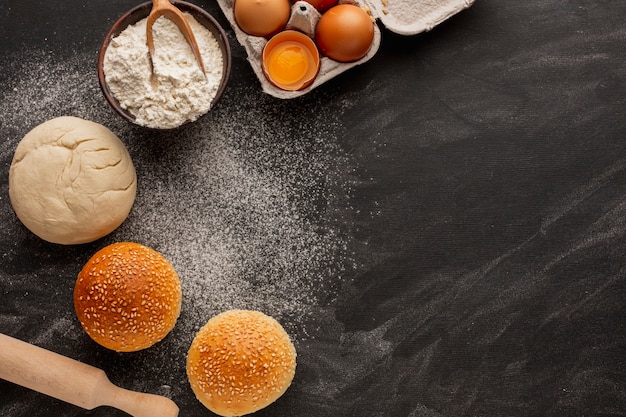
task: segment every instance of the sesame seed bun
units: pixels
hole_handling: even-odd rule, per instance
[[[188,352],[186,369],[191,386],[198,400],[214,413],[225,417],[246,415],[257,411],[276,401],[289,387],[294,377],[296,364],[296,351],[288,335],[283,328],[275,319],[257,311],[239,310],[231,310],[220,314],[210,319],[198,332]]]
[[[172,265],[158,252],[140,244],[129,242],[121,242],[107,246],[95,253],[82,269],[78,275],[74,290],[74,305],[77,316],[83,328],[92,339],[104,347],[121,352],[130,352],[147,348],[161,340],[172,330],[180,313],[182,297],[180,280]]]

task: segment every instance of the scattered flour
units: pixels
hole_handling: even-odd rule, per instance
[[[99,90],[95,69],[83,64],[91,58],[85,55],[63,60],[44,53],[30,53],[11,60],[11,73],[21,74],[2,87],[4,99],[0,104],[0,134],[7,139],[0,146],[3,161],[9,161],[21,137],[35,125],[54,117],[67,114],[99,122],[114,131],[127,146],[137,170],[138,188],[135,203],[127,220],[111,235],[100,242],[100,246],[122,240],[132,240],[152,247],[165,255],[180,275],[183,287],[183,309],[175,330],[181,339],[173,342],[183,352],[196,331],[213,315],[230,308],[257,309],[277,318],[296,339],[315,337],[320,315],[337,295],[337,290],[354,271],[355,265],[349,237],[351,162],[334,137],[340,124],[336,110],[316,106],[316,111],[290,107],[288,102],[269,107],[264,99],[276,104],[255,86],[238,94],[255,97],[249,101],[227,100],[207,116],[207,123],[198,123],[182,130],[164,132],[158,139],[150,132],[138,130],[111,111]],[[14,241],[19,228],[8,203],[4,202],[5,241]],[[6,263],[17,262],[23,254],[17,245]],[[80,259],[85,262],[92,253],[86,253]]]
[[[193,121],[208,111],[219,89],[223,73],[223,58],[217,41],[210,31],[197,22],[190,14],[185,13],[199,47],[206,74],[202,72],[189,45],[175,24],[165,17],[158,18],[153,25],[154,52],[151,64],[146,37],[146,18],[124,29],[117,37],[112,39],[105,54],[104,65],[105,79],[111,91],[123,107],[136,117],[136,122],[141,125],[156,128],[175,128],[187,121]]]
[[[377,333],[344,340],[351,354],[346,357],[329,354],[324,341],[341,333],[341,325],[334,316],[333,303],[363,263],[363,254],[356,255],[351,193],[353,174],[353,158],[341,146],[337,136],[342,132],[341,110],[322,98],[303,107],[276,101],[261,92],[257,85],[240,86],[200,121],[177,130],[157,133],[133,126],[114,113],[106,103],[99,88],[95,68],[85,63],[93,60],[93,54],[79,53],[62,59],[51,53],[27,51],[6,57],[7,83],[0,83],[0,137],[0,154],[8,177],[9,164],[18,141],[35,125],[60,115],[73,115],[108,126],[127,146],[137,171],[137,197],[128,219],[115,231],[101,241],[71,249],[41,246],[23,230],[13,214],[7,198],[0,199],[1,238],[13,247],[2,255],[4,268],[0,272],[0,290],[10,291],[12,302],[0,308],[0,324],[15,334],[26,333],[36,342],[51,340],[75,358],[103,368],[115,383],[126,388],[171,396],[185,408],[198,406],[195,398],[189,397],[185,376],[185,355],[196,332],[210,317],[229,308],[257,309],[278,319],[292,337],[305,366],[313,367],[314,378],[302,388],[332,402],[332,396],[347,383],[345,375],[360,376],[366,367],[357,364],[378,359],[384,350],[370,348],[381,336]],[[98,248],[123,239],[135,241],[159,250],[173,264],[181,279],[184,300],[181,315],[170,336],[152,348],[127,357],[89,347],[76,351],[76,345],[89,340],[75,320],[71,292],[79,269]],[[0,406],[0,415],[17,417],[21,411],[37,409],[39,403],[30,396]],[[36,259],[24,274],[10,266]],[[55,303],[53,313],[47,301],[52,293]],[[354,366],[354,372],[345,374],[345,366]]]

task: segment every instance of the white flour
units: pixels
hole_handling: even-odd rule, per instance
[[[257,85],[237,86],[236,92],[199,121],[188,128],[156,135],[133,127],[108,109],[94,74],[91,51],[71,51],[62,60],[57,53],[25,50],[6,55],[4,69],[11,77],[0,84],[0,152],[6,177],[16,144],[33,126],[59,115],[74,115],[100,123],[112,129],[126,144],[137,168],[138,195],[130,217],[113,234],[94,244],[58,251],[41,245],[25,231],[13,213],[7,196],[0,193],[0,239],[5,243],[0,274],[0,291],[12,296],[0,309],[0,328],[10,334],[27,335],[32,342],[105,369],[117,384],[129,389],[162,394],[187,402],[188,386],[185,382],[184,358],[196,331],[212,316],[229,308],[256,309],[277,318],[293,338],[304,365],[321,363],[298,387],[330,402],[338,392],[381,360],[389,348],[379,330],[342,337],[342,349],[350,354],[342,357],[324,349],[328,340],[340,337],[343,327],[333,311],[337,297],[343,297],[352,277],[364,271],[363,262],[376,262],[376,255],[357,239],[368,223],[354,224],[352,202],[355,183],[353,154],[361,150],[346,152],[340,141],[345,110],[358,102],[345,94],[339,102],[322,96],[297,107],[262,94]],[[128,368],[114,356],[98,354],[75,318],[71,293],[78,271],[94,251],[112,242],[133,240],[158,250],[175,266],[183,286],[183,311],[173,331],[164,341],[137,355]],[[29,396],[0,404],[0,416],[17,417],[38,406]],[[28,268],[14,267],[34,259],[39,261]],[[56,300],[52,308],[43,299]]]
[[[238,94],[251,100],[226,100],[192,127],[162,134],[156,142],[152,133],[139,131],[107,109],[89,61],[90,53],[78,53],[61,61],[53,54],[29,51],[7,57],[7,73],[18,75],[5,84],[0,84],[0,135],[8,140],[0,144],[6,172],[19,139],[35,125],[56,116],[70,114],[98,122],[110,128],[125,142],[137,169],[138,194],[130,216],[102,245],[121,240],[133,240],[159,250],[175,266],[183,285],[184,308],[176,327],[176,348],[185,352],[194,334],[211,316],[230,308],[256,309],[277,318],[296,340],[318,337],[320,321],[334,321],[323,309],[336,298],[338,289],[352,277],[364,258],[352,252],[355,248],[350,233],[352,212],[350,197],[352,157],[339,146],[336,133],[341,130],[342,106],[351,105],[349,100],[334,106],[323,100],[313,102],[308,106],[294,107],[286,102],[276,102],[252,84]],[[21,257],[23,231],[8,202],[0,198],[0,212],[4,214],[0,236],[6,242],[15,242],[15,251],[4,254],[4,263],[19,262],[11,259]],[[71,283],[94,247],[84,247],[77,268],[68,263],[66,271],[58,271],[58,264],[46,271],[37,271],[43,280],[61,275]],[[71,304],[63,307],[64,317],[72,318],[74,313]]]
[[[202,72],[189,45],[175,24],[165,17],[157,18],[153,26],[154,51],[152,72],[146,38],[146,18],[128,27],[112,40],[105,54],[104,67],[106,81],[113,94],[123,107],[135,116],[138,124],[155,128],[175,128],[187,121],[193,121],[208,111],[219,87],[223,71],[223,59],[217,40],[207,28],[200,24],[189,14],[185,14],[191,27],[199,47],[206,72],[206,77]]]

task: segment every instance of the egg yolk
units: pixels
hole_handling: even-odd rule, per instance
[[[268,70],[272,78],[276,81],[283,84],[290,84],[298,81],[305,76],[313,59],[311,52],[306,48],[295,42],[284,42],[276,47],[272,52],[268,64]]]

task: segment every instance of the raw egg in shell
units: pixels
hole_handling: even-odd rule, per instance
[[[374,40],[374,23],[368,13],[361,7],[351,4],[338,4],[322,14],[316,28],[315,41],[321,52],[327,57],[340,62],[350,62],[355,61],[365,56],[369,50]]]
[[[250,35],[262,37],[269,37],[283,29],[289,20],[291,11],[291,5],[289,0],[235,0],[234,7],[234,17],[237,24],[243,31]]]
[[[338,0],[303,0],[310,4],[321,13],[325,12],[327,10],[338,3]]]
[[[294,91],[303,89],[310,85],[318,74],[320,63],[318,50],[313,40],[303,33],[293,30],[285,30],[272,37],[263,49],[263,69],[266,76],[274,85],[284,90]]]

